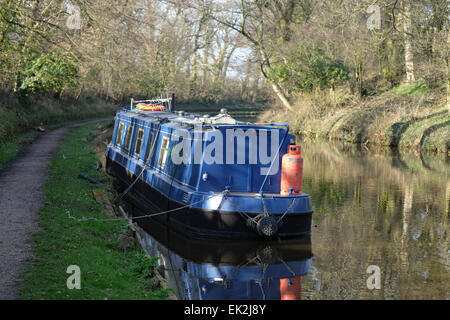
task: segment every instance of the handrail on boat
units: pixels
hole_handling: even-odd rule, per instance
[[[134,100],[132,97],[131,99],[130,106],[130,110],[133,110],[135,105],[139,104],[140,103],[159,104],[163,104],[167,103],[167,107],[168,106],[171,104],[172,98],[160,99],[156,99],[138,100]]]
[[[131,112],[134,108],[134,105],[136,105],[140,103],[157,104],[161,104],[165,106],[170,111],[174,111],[175,97],[175,95],[172,90],[169,96],[168,92],[166,95],[166,99],[161,96],[160,98],[141,100],[134,100],[134,98],[131,98],[130,107]]]

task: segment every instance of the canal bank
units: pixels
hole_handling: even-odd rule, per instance
[[[277,105],[273,106],[259,116],[260,121],[289,123],[294,133],[306,141],[341,141],[357,145],[374,147],[381,146],[407,151],[413,150],[422,152],[441,153],[447,154],[450,150],[450,113],[444,88],[429,89],[424,82],[420,80],[410,85],[403,84],[389,90],[365,97],[360,97],[350,94],[347,90],[339,89],[332,91],[320,91],[301,94],[294,105],[294,111],[289,111]]]
[[[62,140],[49,168],[49,178],[44,187],[44,205],[39,214],[39,228],[32,238],[33,255],[27,267],[21,274],[21,287],[18,298],[26,299],[166,299],[167,291],[161,288],[153,273],[154,261],[149,259],[136,246],[125,220],[106,216],[102,205],[94,199],[93,191],[105,194],[111,201],[109,178],[97,168],[98,158],[90,143],[94,136],[107,129],[106,125],[92,124],[77,129],[70,133]],[[69,266],[79,266],[81,278],[81,289],[68,289],[67,280],[72,274],[66,272]],[[88,181],[79,177],[80,172],[102,183],[93,185]],[[103,221],[103,219],[113,219],[110,221]]]

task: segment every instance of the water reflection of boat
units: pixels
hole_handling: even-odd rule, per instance
[[[178,232],[172,232],[168,227],[140,221],[137,231],[141,244],[150,256],[157,257],[159,266],[164,272],[170,287],[174,289],[178,299],[193,300],[296,300],[301,299],[301,278],[308,273],[312,262],[311,239],[307,238],[277,242],[245,241],[209,241],[188,239]]]

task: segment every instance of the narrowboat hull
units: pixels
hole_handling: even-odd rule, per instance
[[[184,208],[180,210],[135,220],[139,223],[141,221],[146,224],[154,222],[160,224],[165,225],[190,238],[241,239],[261,239],[260,235],[249,227],[246,220],[248,217],[255,218],[259,215],[255,213],[247,213],[243,217],[242,212],[236,211],[211,210],[193,207],[186,207],[186,205],[168,197],[160,192],[128,170],[119,163],[107,156],[106,167],[107,172],[124,190],[133,183],[133,187],[125,194],[124,199],[132,205],[131,215],[136,218],[176,209]],[[297,213],[290,213],[285,215],[281,213],[271,215],[276,219],[282,218],[282,223],[273,239],[286,238],[299,238],[311,236],[312,211],[309,196],[305,194],[306,211]]]

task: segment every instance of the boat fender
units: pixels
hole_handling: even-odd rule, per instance
[[[273,217],[269,216],[263,216],[257,223],[257,224],[256,228],[259,235],[266,237],[271,237],[275,235],[278,231],[278,224],[276,220]]]

